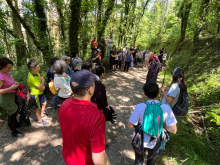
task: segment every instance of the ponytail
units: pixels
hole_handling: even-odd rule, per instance
[[[178,67],[174,69],[173,74],[173,79],[170,86],[174,83],[178,83],[179,89],[180,87],[180,92],[187,92],[187,86],[185,84],[184,76],[184,72],[182,68]]]

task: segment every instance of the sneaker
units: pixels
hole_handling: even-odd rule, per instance
[[[42,119],[48,116],[45,114],[44,113],[42,117],[41,115]]]
[[[40,122],[35,123],[40,126],[44,126],[49,125],[49,122],[47,122],[43,120]]]
[[[11,133],[13,137],[19,137],[17,138],[21,137],[24,137],[25,135],[21,132],[20,132],[17,130],[18,131],[14,132]]]

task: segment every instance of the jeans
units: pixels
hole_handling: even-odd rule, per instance
[[[53,101],[53,105],[54,109],[57,109],[58,99],[58,94],[54,95]]]
[[[112,48],[111,46],[107,46],[107,57],[110,57],[110,52]]]
[[[146,164],[149,165],[155,165],[156,164],[157,156],[156,154],[153,158],[149,159],[153,152],[153,149],[146,148],[144,149],[145,153],[148,153],[147,160]],[[144,161],[144,157],[143,156],[138,154],[135,152],[135,165],[143,165]]]

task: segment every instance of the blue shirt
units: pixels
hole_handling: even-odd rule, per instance
[[[131,53],[129,56],[127,53],[126,57],[127,56],[126,62],[131,62]]]
[[[49,72],[49,79],[50,77],[53,81],[54,80],[54,76],[55,74],[51,72],[52,66],[49,68],[48,74]]]
[[[71,69],[67,66],[66,69],[65,73],[71,77],[71,76],[73,73]]]

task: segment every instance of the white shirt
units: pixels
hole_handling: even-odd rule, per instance
[[[145,61],[148,61],[151,55],[152,54],[149,54],[145,53]]]
[[[58,96],[63,98],[67,98],[71,96],[70,89],[71,91],[70,84],[70,78],[65,72],[63,75],[59,75],[55,74],[54,81],[54,86],[57,91],[59,90],[58,95]]]
[[[107,46],[111,46],[112,48],[112,46],[113,41],[113,39],[108,39],[108,40],[108,44],[107,45]],[[111,42],[112,42],[111,44],[109,42]]]
[[[139,122],[142,126],[143,120],[143,118],[145,110],[147,106],[145,103],[141,103],[136,105],[135,109],[130,118],[129,121],[130,122],[135,125],[138,125]],[[163,112],[163,118],[164,122],[168,127],[176,124],[177,122],[173,113],[172,110],[169,105],[163,104],[162,103],[161,108]],[[144,134],[144,147],[147,148],[153,149],[153,146],[149,143],[151,138],[151,136],[150,136],[145,133]],[[148,100],[149,103],[154,102],[155,102],[156,105],[159,101],[157,100]]]
[[[143,53],[142,52],[138,52],[136,55],[136,57],[138,57],[140,59],[144,58],[143,57]]]
[[[166,91],[166,94],[169,96],[174,97],[174,100],[171,104],[167,101],[165,97],[163,97],[162,102],[162,104],[168,104],[172,109],[173,107],[177,102],[180,94],[180,89],[178,85],[178,83],[173,83],[175,84],[172,84],[170,88]]]
[[[127,51],[125,46],[123,49],[124,54],[127,54]]]

